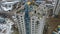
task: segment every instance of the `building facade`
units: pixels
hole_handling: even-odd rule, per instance
[[[60,0],[55,0],[55,5],[53,11],[53,13],[54,15],[58,15],[60,11]]]
[[[45,16],[43,16],[43,14],[40,14],[44,12],[40,12],[40,10],[36,10],[34,11],[34,10],[30,12],[27,13],[27,12],[25,12],[23,11],[18,14],[17,14],[18,16],[17,15],[18,23],[19,25],[18,25],[19,26],[18,29],[20,30],[20,34],[40,34],[40,33],[43,34],[44,25],[45,25],[45,19],[47,18]],[[43,9],[43,8],[42,8]],[[26,10],[27,10],[27,9]],[[28,9],[29,10],[29,9]],[[19,28],[20,28],[20,29]]]
[[[27,27],[29,27],[30,30],[29,34],[38,34],[42,33],[43,34],[43,31],[45,23],[45,17],[40,18],[42,17],[37,17],[37,15],[33,15],[32,17],[30,14],[30,21],[29,26],[28,25]],[[19,21],[20,33],[21,34],[26,34],[26,32],[28,29],[26,31],[26,27],[25,23],[26,24],[24,19],[24,15],[22,14],[23,15],[19,14],[18,17],[19,15],[18,20],[19,18],[18,22]]]

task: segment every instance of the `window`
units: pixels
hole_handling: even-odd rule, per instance
[[[23,24],[23,23],[22,22],[22,24]]]
[[[33,27],[32,29],[34,29]]]
[[[34,21],[31,22],[34,23]]]
[[[32,27],[34,27],[33,25]]]
[[[35,29],[31,30],[34,31],[34,30]]]
[[[34,20],[33,18],[32,20]]]
[[[22,20],[21,22],[23,22]]]
[[[33,23],[32,25],[34,25]]]
[[[22,16],[21,15],[21,17],[22,17]]]
[[[11,5],[8,6],[11,7]]]
[[[20,21],[19,19],[18,21]]]
[[[29,30],[29,28],[25,28],[28,30]]]
[[[36,13],[36,12],[37,11],[33,12]]]
[[[29,32],[26,33],[29,34]]]
[[[37,25],[39,24],[39,21],[36,21]]]

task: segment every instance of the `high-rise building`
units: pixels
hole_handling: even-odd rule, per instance
[[[38,9],[40,8],[30,11],[28,5],[24,6],[26,7],[24,11],[21,11],[21,12],[17,14],[18,23],[19,25],[18,24],[19,27],[18,28],[20,32],[20,34],[43,34],[44,24],[45,26],[45,21],[46,17],[42,15],[44,15],[45,12],[44,11],[45,8],[42,7],[42,10]],[[42,11],[44,12],[39,12]],[[43,14],[39,14],[42,13],[43,13]]]
[[[60,11],[60,0],[55,0],[55,5],[53,11],[53,13],[54,15],[58,15]]]

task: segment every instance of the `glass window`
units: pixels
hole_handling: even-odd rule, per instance
[[[32,20],[34,20],[33,18]]]
[[[34,21],[31,22],[34,23]]]
[[[21,22],[23,22],[22,20]]]
[[[29,34],[29,32],[26,33]]]
[[[33,25],[32,27],[34,27]]]
[[[33,23],[32,25],[34,25]]]
[[[22,24],[23,24],[23,23],[22,22]]]
[[[36,21],[37,25],[39,24],[39,21]]]
[[[19,19],[18,21],[20,21]]]
[[[28,30],[29,30],[29,28],[25,28]]]
[[[11,5],[8,6],[11,7]]]
[[[21,15],[21,17],[22,17],[22,16]]]
[[[35,29],[31,30],[34,31],[34,30]]]
[[[36,13],[36,12],[37,11],[33,12]]]

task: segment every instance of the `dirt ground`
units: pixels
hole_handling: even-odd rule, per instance
[[[53,31],[56,31],[57,33],[57,26],[60,25],[60,16],[59,14],[58,18],[54,18],[50,17],[48,20],[48,24],[47,22],[48,26],[48,28],[46,32],[46,34],[52,34]]]

